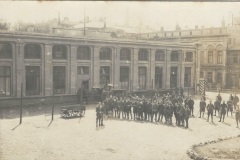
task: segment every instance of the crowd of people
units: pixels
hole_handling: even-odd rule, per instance
[[[106,98],[103,102],[99,102],[96,108],[96,126],[103,126],[103,115],[110,116],[114,118],[131,120],[148,121],[155,123],[164,123],[169,125],[173,125],[173,117],[175,121],[175,125],[180,126],[187,128],[189,127],[189,119],[191,116],[194,117],[194,101],[191,96],[184,98],[183,94],[176,94],[174,91],[172,94],[168,93],[161,96],[157,93],[153,96],[149,98],[143,96],[136,96],[138,95],[131,96],[119,97],[110,95],[110,97]],[[207,111],[207,122],[209,122],[209,118],[211,118],[211,122],[213,122],[213,116],[219,117],[219,122],[224,122],[226,115],[231,117],[234,110],[236,114],[237,128],[238,126],[238,121],[240,121],[240,114],[238,102],[239,102],[239,98],[235,93],[234,97],[231,93],[227,102],[224,101],[219,93],[214,103],[213,103],[211,99],[207,105],[205,96],[202,96],[200,101],[199,108],[199,118],[204,118],[205,111]]]
[[[147,98],[144,96],[137,96],[137,95],[125,97],[118,97],[110,95],[110,97],[105,99],[103,102],[99,102],[96,108],[97,117],[96,122],[96,127],[103,125],[103,114],[114,117],[115,118],[122,119],[146,121],[155,122],[153,123],[163,122],[169,125],[173,125],[173,115],[175,118],[175,124],[179,126],[183,126],[187,129],[189,127],[188,122],[190,116],[193,115],[194,106],[194,102],[191,96],[184,99],[182,94],[178,95],[174,93],[170,94],[168,93],[161,96],[156,93],[153,97]]]

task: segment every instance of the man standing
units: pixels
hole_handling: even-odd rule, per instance
[[[191,115],[194,116],[193,114],[194,108],[194,102],[191,97],[191,95],[188,101],[188,105],[191,112]]]
[[[217,97],[215,103],[214,101],[214,105],[215,115],[213,116],[216,116],[216,110],[218,113],[218,117],[219,115],[220,102]]]
[[[221,105],[222,98],[220,94],[218,94],[217,99],[220,103]]]
[[[220,106],[220,110],[221,114],[219,122],[221,122],[222,119],[224,123],[225,113],[226,115],[227,105],[226,106],[225,101],[223,101],[223,102]]]
[[[234,110],[235,109],[236,111],[236,107],[239,101],[239,98],[236,94],[235,92],[235,95],[233,99]]]
[[[191,115],[191,112],[188,105],[186,105],[186,107],[184,109],[184,118],[186,123],[184,124],[186,124],[185,128],[186,128],[190,127],[188,125],[189,116]]]
[[[201,115],[204,119],[204,115],[206,106],[206,102],[202,99],[201,98],[200,105],[200,117],[198,118],[201,118]]]
[[[103,111],[102,104],[103,103],[99,102],[96,108],[96,126],[97,128],[99,123],[99,126],[104,126],[103,121]]]
[[[213,122],[213,113],[214,107],[211,100],[210,101],[210,102],[207,106],[208,113],[208,117],[207,122],[209,122],[209,116],[211,116],[212,124]]]

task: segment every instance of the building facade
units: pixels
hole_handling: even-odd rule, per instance
[[[191,43],[160,42],[145,40],[113,39],[104,39],[64,37],[50,34],[46,35],[38,34],[23,34],[15,32],[13,33],[8,32],[4,33],[0,33],[1,38],[0,43],[0,97],[21,97],[21,84],[23,84],[23,97],[41,97],[50,96],[54,94],[61,95],[75,95],[82,84],[90,90],[97,87],[102,87],[107,84],[113,84],[114,89],[140,90],[153,89],[168,89],[182,86],[194,88],[198,82],[200,77],[200,59],[198,45]]]

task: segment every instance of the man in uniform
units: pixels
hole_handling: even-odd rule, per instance
[[[236,107],[239,101],[239,98],[236,94],[235,92],[235,95],[233,99],[234,110],[235,109],[236,111]]]
[[[220,103],[221,105],[222,98],[220,94],[218,94],[217,99]]]
[[[216,112],[218,112],[218,117],[219,115],[220,102],[218,98],[216,98],[216,101],[214,103],[214,108],[215,112],[214,116],[216,116]]]
[[[227,103],[227,117],[228,115],[229,110],[231,112],[231,116],[232,116],[233,108],[233,103],[230,99]]]
[[[153,104],[152,105],[152,120],[154,115],[155,121],[156,122],[157,122],[158,108],[157,100],[154,100]]]
[[[202,99],[201,98],[200,105],[200,114],[199,118],[201,118],[201,115],[204,119],[204,115],[206,106],[206,102]]]
[[[207,122],[209,122],[209,116],[211,116],[212,123],[213,121],[213,113],[214,107],[211,100],[210,101],[210,102],[207,106],[208,113],[208,117]]]
[[[131,116],[131,120],[132,118],[131,106],[132,108],[130,99],[127,99],[126,104],[126,111],[127,117],[129,120],[129,115]]]
[[[103,121],[103,111],[102,104],[103,103],[99,102],[96,108],[96,126],[97,128],[99,123],[99,126],[104,126]]]
[[[226,106],[225,101],[223,101],[223,102],[220,106],[220,110],[221,114],[219,122],[221,122],[222,119],[224,123],[225,113],[226,115],[227,105]]]
[[[162,123],[163,116],[163,112],[164,108],[163,101],[160,101],[158,104],[158,111],[159,117],[158,118],[158,122],[161,121]]]
[[[235,116],[237,124],[237,129],[238,127],[238,122],[240,122],[240,111],[239,106],[238,104],[236,108],[236,112]]]
[[[188,123],[189,117],[191,114],[191,110],[190,110],[188,105],[186,105],[186,107],[184,109],[184,113],[185,125],[186,123],[185,128],[188,128],[189,127]]]
[[[191,115],[194,116],[193,114],[194,108],[194,102],[191,97],[191,95],[188,101],[188,105],[191,112]]]

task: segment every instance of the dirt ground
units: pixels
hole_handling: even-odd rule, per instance
[[[210,158],[217,159],[222,159],[227,160],[225,159],[239,160],[240,158],[240,137],[239,137],[231,139],[219,142],[218,142],[214,144],[209,144],[205,146],[195,148],[196,152],[202,155],[206,156]]]
[[[29,110],[25,108],[23,120],[23,124],[19,125],[18,110],[0,110],[2,116],[0,120],[0,160],[7,160],[76,160],[113,160],[136,160],[154,160],[158,159],[165,160],[186,160],[190,159],[186,153],[190,146],[208,140],[214,140],[220,137],[231,136],[235,136],[240,133],[240,129],[236,128],[235,117],[227,117],[224,123],[219,123],[217,117],[214,117],[214,123],[206,122],[206,114],[204,118],[197,118],[199,113],[199,99],[195,103],[195,117],[190,118],[189,123],[189,129],[174,126],[168,126],[160,123],[140,122],[140,121],[112,119],[104,119],[105,127],[96,128],[95,123],[95,111],[93,106],[88,109],[84,118],[62,119],[58,113],[60,106],[55,108],[55,114],[54,121],[51,123],[51,116],[50,112],[51,108],[38,107],[39,111],[37,113],[36,109]],[[208,93],[206,96],[216,98],[216,93]],[[228,100],[228,94],[222,98]],[[239,148],[238,144],[234,145]]]

